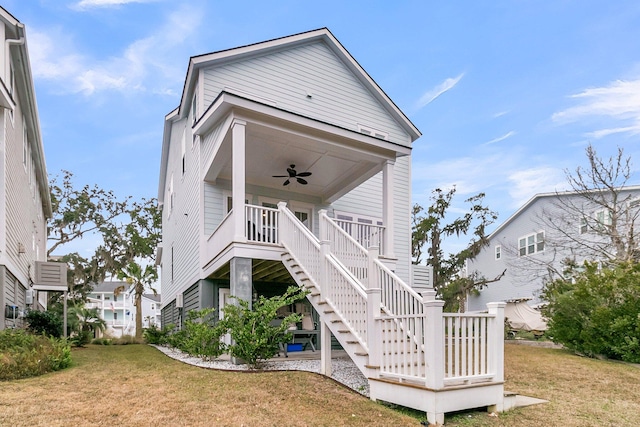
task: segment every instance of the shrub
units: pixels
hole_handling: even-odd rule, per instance
[[[0,380],[9,380],[40,375],[52,371],[63,369],[71,365],[71,353],[67,341],[41,335],[34,335],[23,330],[5,330],[0,332]]]
[[[543,296],[549,303],[543,312],[549,320],[549,327],[547,334],[570,349],[591,356],[602,356],[634,363],[640,363],[640,264],[620,264],[608,269],[599,269],[596,264],[585,263],[584,270],[574,274],[574,281],[558,280],[545,286]]]
[[[158,345],[162,345],[167,344],[167,338],[169,333],[174,327],[173,325],[167,326],[161,329],[155,325],[151,325],[151,326],[143,330],[143,337],[146,343],[151,344]]]
[[[205,308],[207,309],[189,311],[185,320],[185,326],[183,330],[173,334],[170,339],[170,343],[175,347],[191,355],[207,359],[212,359],[220,356],[225,350],[225,345],[222,341],[222,337],[226,332],[220,323],[216,324],[212,315],[215,310],[214,308]]]
[[[47,311],[29,310],[26,315],[26,320],[28,324],[28,330],[35,334],[43,334],[57,338],[60,338],[63,334],[63,324],[62,320],[58,314],[52,311]]]
[[[256,369],[261,361],[271,358],[278,353],[280,344],[291,340],[291,334],[287,332],[289,324],[300,322],[302,318],[300,314],[292,314],[278,322],[274,322],[277,318],[277,310],[281,307],[289,305],[305,296],[306,292],[297,287],[293,286],[288,288],[285,294],[268,298],[261,296],[251,310],[247,301],[237,299],[238,305],[231,304],[224,307],[224,319],[218,322],[222,329],[231,335],[232,343],[228,348],[228,352],[231,356],[241,359],[251,367]]]

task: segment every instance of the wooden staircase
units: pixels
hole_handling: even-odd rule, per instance
[[[425,411],[430,423],[444,423],[444,413],[486,406],[491,410],[501,411],[504,407],[503,396],[503,337],[504,303],[491,303],[487,314],[450,314],[442,312],[443,302],[435,299],[435,292],[431,291],[423,298],[379,261],[377,248],[366,249],[345,232],[321,210],[320,215],[320,238],[315,237],[281,202],[278,206],[280,242],[285,249],[281,257],[284,266],[299,285],[310,292],[307,297],[319,315],[323,331],[329,330],[370,382],[370,397]]]

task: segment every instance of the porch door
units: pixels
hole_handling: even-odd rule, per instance
[[[220,320],[224,319],[224,307],[230,303],[230,288],[219,288],[219,316]],[[230,345],[231,343],[231,338],[230,334],[225,334],[222,339],[225,344]]]
[[[299,202],[292,201],[291,204],[291,209],[298,220],[300,220],[309,230],[313,231],[313,226],[312,222],[313,216],[313,209],[312,205],[309,205]]]

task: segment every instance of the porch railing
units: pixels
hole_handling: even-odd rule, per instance
[[[279,218],[278,209],[270,208],[246,204],[245,209],[245,218],[246,222],[245,235],[248,241],[263,243],[279,244]]]

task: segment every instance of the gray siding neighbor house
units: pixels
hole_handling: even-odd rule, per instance
[[[259,295],[270,296],[281,293],[291,284],[310,290],[305,303],[294,304],[290,310],[313,317],[317,330],[322,374],[330,374],[332,341],[342,346],[370,382],[371,397],[427,411],[429,420],[443,422],[445,412],[482,406],[503,409],[502,370],[502,305],[490,306],[491,313],[472,322],[463,321],[445,326],[441,303],[431,295],[424,300],[412,287],[411,248],[411,148],[421,133],[326,28],[190,58],[180,105],[165,118],[158,196],[162,211],[162,240],[157,261],[161,265],[162,324],[182,326],[188,310],[215,307],[220,314],[232,296],[251,302]],[[477,354],[468,357],[479,362],[468,369],[460,367],[467,355],[445,362],[444,330],[455,331],[448,348],[463,345],[460,336],[477,336]],[[467,325],[477,325],[472,332]]]
[[[467,273],[477,272],[487,279],[495,278],[504,272],[504,276],[498,281],[490,284],[480,291],[479,295],[470,295],[467,300],[467,310],[472,311],[484,310],[486,302],[497,301],[526,300],[532,307],[544,303],[540,295],[545,281],[557,278],[562,274],[566,259],[581,264],[586,260],[598,262],[615,257],[615,249],[607,236],[610,232],[610,227],[615,227],[623,236],[630,232],[638,233],[637,219],[640,212],[640,186],[628,186],[619,190],[614,201],[608,192],[592,192],[598,196],[586,198],[577,192],[538,193],[489,235],[489,243],[476,258],[467,264]],[[611,221],[611,210],[622,213],[614,225]]]
[[[41,133],[27,46],[25,26],[4,9],[0,7],[0,102],[0,121],[2,125],[0,132],[0,306],[2,313],[0,320],[0,329],[23,326],[19,316],[27,307],[45,303],[46,293],[39,295],[29,288],[35,279],[36,261],[46,261],[46,248],[47,238],[46,221],[52,214],[52,210]]]

